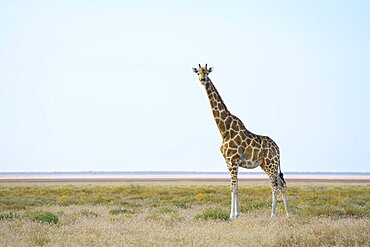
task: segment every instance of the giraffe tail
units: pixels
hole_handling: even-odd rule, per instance
[[[285,180],[283,176],[283,173],[281,172],[279,172],[279,176],[283,183],[286,184]]]
[[[279,163],[278,169],[279,173],[279,177],[283,185],[285,186],[286,184],[284,177],[284,175],[281,171],[280,165],[280,161]]]

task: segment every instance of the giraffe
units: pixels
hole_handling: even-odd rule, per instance
[[[279,189],[281,190],[286,212],[289,217],[290,215],[286,193],[286,183],[283,177],[283,174],[280,169],[280,153],[279,148],[275,142],[269,137],[255,134],[246,129],[242,121],[237,117],[230,113],[214,85],[208,75],[213,71],[213,68],[207,68],[207,63],[203,68],[199,63],[198,68],[193,68],[193,71],[198,74],[198,78],[201,84],[205,87],[210,103],[215,121],[222,137],[222,142],[220,150],[226,162],[231,178],[231,182],[230,186],[231,192],[231,203],[230,218],[234,219],[240,216],[238,197],[238,173],[239,167],[248,169],[252,169],[260,166],[264,172],[268,175],[272,191],[272,206],[271,217],[276,218],[276,210],[277,194]]]

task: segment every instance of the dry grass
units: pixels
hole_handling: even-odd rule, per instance
[[[199,183],[194,185],[188,184],[118,184],[82,184],[66,185],[52,184],[39,186],[34,184],[10,185],[0,185],[0,218],[1,246],[214,246],[370,246],[370,186],[366,184],[293,184],[289,189],[289,196],[295,217],[288,218],[284,217],[282,201],[278,205],[278,218],[274,220],[269,218],[271,196],[267,184],[262,183],[255,185],[245,183],[241,185],[241,196],[242,213],[241,218],[231,221],[222,220],[229,207],[229,193],[227,184],[219,184],[215,186]],[[34,212],[49,212],[58,216],[58,223],[52,224],[32,220],[29,216]]]

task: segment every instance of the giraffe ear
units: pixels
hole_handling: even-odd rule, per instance
[[[208,69],[208,73],[211,73],[213,71],[213,67],[211,67]]]
[[[198,73],[198,69],[197,68],[193,68],[191,69],[195,72],[193,73]]]

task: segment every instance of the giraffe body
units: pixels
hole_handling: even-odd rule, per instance
[[[271,184],[272,192],[272,217],[276,217],[276,200],[278,189],[282,190],[284,203],[288,216],[290,213],[288,207],[288,202],[286,196],[286,184],[284,180],[283,175],[280,171],[280,152],[276,143],[268,136],[257,135],[247,130],[243,123],[240,119],[229,112],[217,90],[208,76],[212,69],[208,69],[206,64],[204,68],[199,65],[199,69],[192,68],[199,76],[199,80],[205,87],[211,106],[213,115],[219,130],[222,137],[222,143],[220,150],[225,159],[228,168],[231,176],[231,209],[230,218],[235,218],[239,216],[238,193],[238,171],[239,167],[248,169],[252,169],[260,166],[268,176]]]

